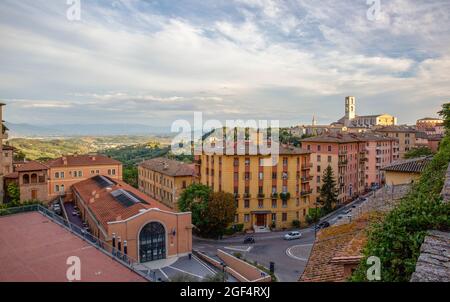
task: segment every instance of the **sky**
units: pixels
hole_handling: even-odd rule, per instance
[[[279,120],[282,126],[310,123],[314,114],[319,124],[331,123],[344,116],[344,96],[356,96],[358,115],[386,113],[397,116],[400,124],[413,123],[419,118],[436,115],[443,103],[450,102],[450,0],[380,0],[379,11],[374,0],[169,0],[153,1],[149,0],[105,1],[80,0],[80,20],[69,20],[66,13],[72,6],[65,0],[1,0],[0,5],[0,98],[6,105],[3,119],[9,122],[42,125],[53,124],[136,123],[167,128],[177,119],[192,120],[194,111],[202,112],[204,119]]]

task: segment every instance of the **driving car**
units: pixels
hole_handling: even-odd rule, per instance
[[[250,237],[246,237],[244,240],[244,244],[254,244],[255,242],[255,241],[254,237],[248,236]]]
[[[322,222],[316,226],[317,231],[318,230],[329,227],[330,225],[331,224],[327,221],[324,221]]]
[[[300,232],[296,231],[292,232],[290,232],[284,236],[284,239],[287,240],[291,240],[300,239],[302,235]]]

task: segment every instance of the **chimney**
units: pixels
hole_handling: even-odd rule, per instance
[[[95,198],[93,196],[91,199],[90,197],[89,203],[91,204],[95,202]]]
[[[94,189],[91,194],[93,196],[97,195],[96,194],[96,191]]]
[[[97,157],[93,156],[91,157],[92,161],[95,161],[97,159],[95,158]]]
[[[169,166],[166,161],[165,163],[164,161],[163,166],[163,170],[166,170],[170,167]]]
[[[67,165],[68,164],[67,159],[67,157],[65,156],[62,157],[63,165]]]

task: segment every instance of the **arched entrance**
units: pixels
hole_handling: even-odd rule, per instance
[[[151,222],[144,226],[141,231],[139,235],[139,249],[140,261],[141,263],[146,262],[158,260],[166,258],[166,234],[164,226],[158,222]]]

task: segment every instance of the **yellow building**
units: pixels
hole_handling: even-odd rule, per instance
[[[173,209],[177,209],[177,202],[180,195],[186,187],[194,183],[196,179],[195,174],[195,169],[194,165],[190,165],[185,163],[165,158],[155,158],[141,163],[138,167],[138,178],[139,190]]]
[[[310,152],[297,148],[280,146],[278,163],[273,166],[265,164],[265,158],[270,160],[270,156],[256,155],[249,154],[248,150],[241,155],[227,155],[203,152],[201,156],[196,156],[197,172],[201,183],[210,187],[216,192],[222,191],[234,194],[237,205],[237,211],[235,219],[235,224],[243,224],[245,229],[253,229],[257,231],[266,231],[270,228],[282,229],[292,227],[294,220],[304,222],[308,213],[308,209],[312,207],[310,196],[312,192],[309,184],[311,180],[310,173],[311,166],[310,161]],[[233,152],[237,154],[242,152]]]
[[[399,150],[398,154],[400,158],[404,158],[405,154],[416,146],[416,134],[417,130],[407,126],[401,126],[389,126],[383,127],[376,129],[376,133],[377,132],[389,137],[395,138],[399,140]]]
[[[415,182],[419,180],[421,174],[426,167],[432,160],[432,156],[426,156],[428,157],[423,157],[406,160],[397,161],[388,166],[385,167],[381,170],[384,170],[386,179],[386,185],[399,185],[410,184]]]

